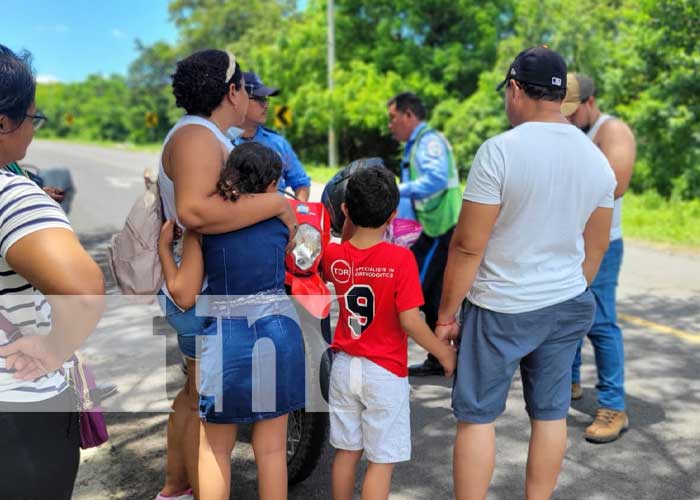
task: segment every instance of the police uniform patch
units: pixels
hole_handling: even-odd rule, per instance
[[[427,154],[432,157],[439,158],[443,156],[443,147],[439,139],[435,138],[428,140],[426,147]]]

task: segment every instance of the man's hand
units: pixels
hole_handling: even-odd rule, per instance
[[[33,335],[22,337],[10,344],[0,347],[0,357],[6,357],[6,369],[15,371],[14,378],[27,381],[36,379],[61,367],[65,360],[71,353],[62,351],[61,347],[54,345],[49,337]]]
[[[448,345],[449,345],[458,338],[459,334],[459,324],[455,321],[447,325],[437,326],[435,330],[435,334],[440,341]]]

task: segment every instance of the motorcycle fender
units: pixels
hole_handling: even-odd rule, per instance
[[[330,313],[330,307],[332,299],[330,292],[324,282],[317,274],[315,274],[305,277],[292,276],[289,284],[291,287],[291,294],[307,311],[315,317],[321,319],[327,317]]]

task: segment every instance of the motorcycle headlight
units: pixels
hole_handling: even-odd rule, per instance
[[[303,271],[309,270],[320,255],[322,247],[321,242],[321,232],[309,224],[304,223],[299,226],[295,239],[296,245],[293,251],[296,266]]]

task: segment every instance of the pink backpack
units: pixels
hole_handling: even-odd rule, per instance
[[[134,203],[126,220],[124,228],[113,236],[108,249],[108,260],[111,271],[116,283],[124,294],[151,295],[158,293],[164,281],[158,253],[158,241],[163,222],[163,211],[156,176],[147,168],[143,175],[146,186],[146,192]]]

